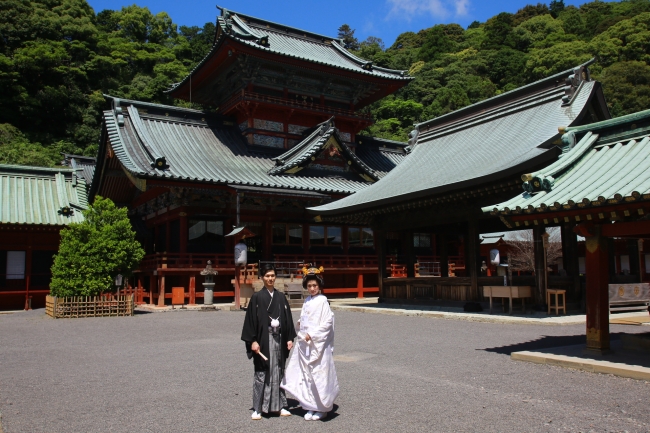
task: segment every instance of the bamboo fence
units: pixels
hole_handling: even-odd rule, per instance
[[[93,317],[124,316],[133,316],[134,312],[134,298],[133,294],[119,296],[105,295],[90,297],[81,296],[64,298],[60,298],[49,295],[46,296],[46,314],[54,318],[70,318]]]

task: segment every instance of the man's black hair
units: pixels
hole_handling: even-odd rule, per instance
[[[267,272],[272,271],[277,275],[277,272],[273,263],[265,263],[261,268],[261,276],[264,276]]]

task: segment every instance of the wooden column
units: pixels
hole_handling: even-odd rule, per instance
[[[137,290],[136,303],[138,304],[142,304],[144,303],[143,298],[143,293],[142,276],[140,273],[137,277]]]
[[[468,222],[467,239],[465,255],[466,259],[466,268],[470,276],[470,295],[468,298],[476,301],[480,300],[480,295],[478,285],[478,262],[480,254],[479,245],[478,220],[476,216],[471,215]]]
[[[153,275],[151,277],[150,275],[149,286],[149,298],[150,296],[149,304],[152,305],[154,304],[154,290],[156,289],[157,283],[157,276]]]
[[[240,281],[241,267],[239,266],[235,266],[234,287],[234,305],[237,310],[239,310],[241,306],[240,298],[241,290],[240,285]]]
[[[615,243],[613,238],[606,238],[607,245],[608,257],[608,266],[610,275],[617,275],[620,270],[620,263],[617,264],[617,258],[615,254]]]
[[[29,237],[29,244],[26,252],[25,275],[25,303],[24,307],[25,311],[30,309],[29,300],[30,294],[29,296],[29,291],[31,283],[32,265],[32,255],[31,234]]]
[[[171,233],[171,229],[169,221],[166,221],[165,223],[166,239],[165,252],[170,252]]]
[[[309,254],[309,249],[310,241],[309,237],[310,235],[309,224],[303,224],[303,254],[305,255]]]
[[[379,295],[379,299],[386,298],[387,296],[384,289],[383,281],[386,276],[386,255],[385,234],[385,230],[378,230],[373,228],[374,239],[375,249],[377,255],[378,265],[378,279]]]
[[[578,250],[577,235],[574,231],[575,223],[565,223],[564,223],[561,228],[563,266],[568,276],[572,277],[572,286],[571,291],[567,293],[569,297],[580,301],[584,309],[584,295],[581,288],[579,272],[579,263]]]
[[[537,305],[543,305],[546,303],[545,296],[546,272],[545,265],[545,254],[542,236],[545,232],[545,227],[534,226],[533,229],[534,253],[535,257],[535,275],[536,287],[534,299]]]
[[[357,294],[357,298],[362,298],[364,297],[363,288],[364,283],[363,278],[363,274],[361,273],[358,274],[357,283],[357,288],[358,292]]]
[[[273,234],[272,232],[273,226],[272,221],[265,221],[263,224],[263,253],[261,256],[263,260],[269,261],[273,260],[272,249]]]
[[[414,252],[414,230],[409,230],[405,232],[405,238],[403,241],[405,254],[407,278],[415,278],[414,267],[416,259]]]
[[[187,253],[187,245],[189,233],[188,230],[188,218],[186,212],[181,212],[180,215],[180,253]]]
[[[441,277],[449,277],[448,268],[448,263],[449,259],[448,252],[448,239],[446,233],[440,233],[440,261]]]
[[[158,306],[160,307],[164,307],[165,305],[165,278],[164,274],[158,277]]]
[[[638,243],[639,271],[639,282],[643,282],[645,278],[646,271],[644,251],[644,240],[642,239],[638,239]]]
[[[638,250],[638,239],[627,239],[626,241],[629,258],[629,268],[630,274],[635,275],[640,275],[639,251]]]
[[[609,281],[608,262],[608,241],[600,235],[600,225],[594,228],[597,235],[586,237],[586,339],[587,349],[601,353],[609,351],[610,347],[609,324],[609,298],[608,285]]]
[[[195,288],[196,282],[196,277],[197,276],[193,275],[189,277],[189,305],[195,305],[196,303],[196,292]]]

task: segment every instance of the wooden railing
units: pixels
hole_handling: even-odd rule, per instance
[[[320,104],[311,102],[312,103],[267,95],[242,90],[233,95],[228,101],[221,106],[221,112],[226,112],[240,102],[245,101],[263,102],[320,112],[330,115],[335,115],[362,119],[370,121],[372,117],[366,113],[358,113],[354,111]]]
[[[455,255],[449,255],[448,258],[448,262],[449,264],[453,263],[456,270],[457,269],[465,269],[466,267],[465,260],[465,256]],[[416,258],[418,262],[436,262],[441,263],[441,256],[417,256]]]
[[[208,260],[212,261],[213,268],[234,268],[235,266],[233,254],[180,253],[156,253],[145,256],[141,262],[139,269],[142,271],[153,270],[163,268],[195,268],[200,269],[205,268]]]
[[[297,255],[277,254],[273,256],[275,262],[310,263],[318,267],[322,266],[326,269],[331,268],[339,269],[354,268],[378,269],[378,261],[377,256],[373,255]],[[390,264],[395,262],[394,256],[388,256],[386,262],[386,267],[390,269]]]

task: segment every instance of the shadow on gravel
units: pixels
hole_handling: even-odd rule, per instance
[[[150,311],[142,310],[136,310],[138,309],[134,310],[134,315],[142,315],[151,314],[154,312]]]
[[[296,400],[288,397],[287,402],[290,410],[293,415],[303,417],[308,412],[300,407],[300,403]],[[339,416],[336,412],[339,406],[334,403],[332,411],[328,412],[328,417],[322,420],[324,422],[331,420]]]
[[[536,340],[510,345],[498,347],[481,349],[475,349],[507,355],[511,355],[513,352],[526,351],[530,351],[555,348],[566,346],[571,346],[585,344],[586,342],[586,338],[584,334],[579,335],[565,336],[544,336]],[[611,333],[610,338],[612,341],[619,340],[622,333]]]

